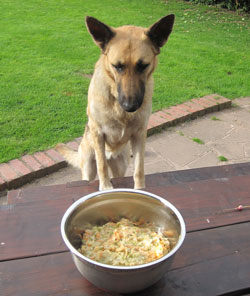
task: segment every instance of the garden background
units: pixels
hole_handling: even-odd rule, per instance
[[[167,1],[155,0],[151,1],[127,0],[54,0],[47,1],[34,0],[9,0],[0,3],[0,64],[0,162],[4,162],[22,155],[53,147],[56,143],[68,141],[83,134],[86,117],[87,91],[94,65],[100,53],[87,31],[84,21],[86,15],[93,16],[114,27],[129,24],[147,27],[165,15],[172,13],[176,15],[174,29],[167,44],[161,50],[158,67],[154,75],[155,83],[153,102],[153,111],[212,93],[217,93],[231,99],[250,95],[250,44],[249,15],[241,10],[231,11],[223,9],[219,6],[209,6],[192,1],[188,2],[171,0]]]

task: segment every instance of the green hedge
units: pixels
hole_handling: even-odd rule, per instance
[[[185,0],[188,1],[193,1],[191,2],[201,3],[209,5],[219,5],[223,8],[226,8],[232,10],[236,10],[240,9],[246,12],[250,12],[250,1],[248,0]]]

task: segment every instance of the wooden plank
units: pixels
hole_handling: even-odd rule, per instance
[[[236,225],[190,233],[188,233],[184,244],[175,257],[170,271],[166,273],[162,280],[150,288],[137,294],[142,296],[175,295],[179,296],[196,295],[206,296],[223,294],[243,289],[249,289],[250,285],[250,236],[246,234],[249,233],[250,223],[244,223]],[[99,295],[114,296],[118,294],[103,291],[96,288],[81,276],[74,265],[70,255],[67,251],[66,253],[55,254],[18,260],[7,261],[0,264],[0,289],[3,295],[35,296],[56,295],[67,295],[76,296]]]
[[[199,181],[214,179],[229,178],[235,176],[239,176],[250,175],[250,162],[244,163],[227,165],[210,167],[198,168],[193,169],[181,170],[159,173],[146,175],[146,187],[165,186],[178,184],[183,183]],[[116,178],[118,179],[113,179],[113,183],[116,188],[121,188],[124,186],[132,188],[133,186],[133,179],[129,178],[125,181],[126,183],[124,185],[124,178]]]
[[[72,203],[71,199],[64,199],[60,200],[49,200],[33,202],[22,204],[2,206],[0,212],[0,261],[5,260],[30,256],[36,256],[52,252],[65,251],[66,247],[61,237],[60,230],[60,225],[62,217],[65,211]]]
[[[196,295],[207,296],[233,293],[233,295],[245,295],[237,293],[237,291],[246,290],[250,290],[250,284],[249,280],[250,276],[250,269],[249,271],[250,261],[249,248],[247,253],[237,253],[210,261],[206,261],[177,270],[172,271],[165,275],[163,279],[153,287],[146,292],[136,294],[139,296],[144,296],[149,295],[154,296],[159,295],[160,290],[163,294],[161,295],[175,296],[173,295],[192,296]]]
[[[43,191],[37,191],[36,194],[40,201],[32,202],[27,202],[14,205],[5,206],[1,208],[0,219],[0,233],[1,241],[5,245],[1,245],[0,260],[5,260],[27,256],[32,256],[66,250],[60,236],[60,221],[67,208],[77,197],[82,192],[75,192],[71,196],[62,186],[56,187],[50,187],[52,193],[48,190],[46,196],[53,194],[57,196],[63,195],[65,197],[51,200],[42,200],[45,196]],[[193,231],[248,221],[250,221],[250,210],[237,211],[222,213],[221,210],[236,207],[240,204],[245,205],[249,205],[250,195],[250,176],[240,176],[222,180],[207,180],[200,182],[192,182],[166,187],[156,187],[148,188],[148,190],[161,196],[167,199],[171,202],[179,209],[183,216],[187,227],[187,231]]]
[[[250,210],[237,211],[233,209],[238,207],[240,205],[250,206],[250,176],[239,176],[229,178],[214,180],[208,180],[196,182],[184,183],[177,185],[165,187],[156,187],[148,188],[148,191],[152,192],[168,200],[176,206],[181,212],[186,222],[188,231],[193,231],[203,229],[210,228],[247,221],[250,221]]]
[[[78,185],[79,182],[75,182],[74,186],[70,186],[71,183],[65,184],[46,186],[42,186],[34,187],[26,189],[21,189],[13,190],[8,192],[8,204],[15,204],[34,201],[44,200],[67,199],[71,199],[75,200],[85,195],[98,190],[98,182],[94,182],[94,183],[89,185],[88,182],[80,181],[81,186]]]
[[[0,265],[0,272],[1,278],[0,285],[1,295],[35,296],[59,295],[61,296],[65,295],[76,296],[80,296],[93,295],[97,296],[108,295],[113,295],[98,289],[81,276],[73,263],[72,258],[68,252],[66,253],[56,254],[19,260],[3,262]]]
[[[200,181],[214,179],[230,178],[234,176],[239,176],[250,175],[250,162],[248,163],[236,164],[213,167],[200,168],[185,170],[168,172],[146,175],[146,182],[147,188],[159,186],[168,186],[183,183]],[[93,191],[98,191],[98,181],[96,181],[91,184],[85,181],[74,181],[66,184],[49,186],[37,187],[26,189],[13,190],[8,192],[8,202],[11,204],[35,200],[37,200],[38,196],[37,192],[43,190],[44,194],[43,198],[49,199],[60,198],[74,197],[78,198]],[[115,188],[133,188],[133,177],[127,177],[125,178],[118,178],[112,180]],[[57,191],[61,189],[65,191],[61,195],[53,194],[53,191]],[[51,188],[54,188],[52,192]]]

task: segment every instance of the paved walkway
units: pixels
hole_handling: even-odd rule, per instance
[[[201,167],[215,166],[250,161],[250,97],[245,98],[235,99],[231,108],[231,101],[217,95],[211,95],[203,98],[192,100],[186,103],[157,112],[151,116],[148,128],[148,132],[151,136],[147,140],[145,159],[145,174],[167,171],[187,169]],[[0,200],[0,204],[5,202],[5,190],[21,186],[26,188],[34,186],[58,184],[81,179],[80,171],[74,168],[67,166],[61,157],[52,149],[44,152],[37,153],[32,156],[25,156],[18,160],[14,160],[6,164],[0,165],[0,188],[2,191],[2,197]],[[133,160],[131,160],[131,164],[127,173],[127,177],[133,174]],[[76,149],[80,138],[68,144]],[[160,128],[161,132],[155,133]]]
[[[152,172],[167,170],[178,170],[222,165],[235,163],[246,162],[250,162],[250,98],[237,99],[233,101],[233,108],[209,114],[195,120],[186,122],[169,129],[148,139],[148,143],[146,155],[146,172]],[[153,160],[152,164],[149,159]]]

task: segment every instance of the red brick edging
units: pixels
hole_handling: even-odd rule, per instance
[[[37,152],[32,155],[24,155],[19,159],[15,159],[8,162],[0,164],[0,191],[17,188],[35,179],[56,171],[67,166],[67,164],[61,155],[55,149],[51,149],[41,152]],[[190,119],[193,119],[211,112],[219,111],[223,109],[231,107],[232,101],[217,94],[213,94],[200,98],[191,100],[182,104],[178,105],[153,113],[150,118],[148,125],[148,136],[163,128],[175,125]],[[74,141],[67,143],[68,146],[76,150],[82,138],[76,138]]]

